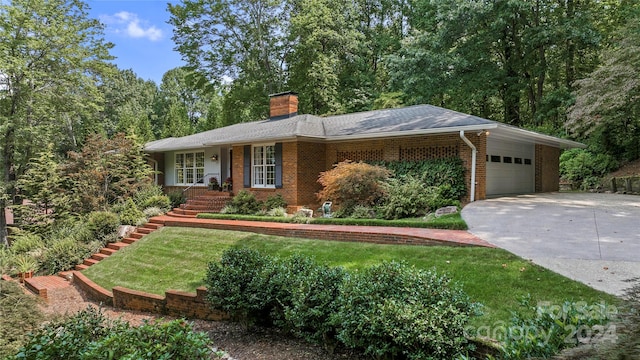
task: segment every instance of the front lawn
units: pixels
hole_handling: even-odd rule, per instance
[[[169,289],[194,292],[197,287],[203,285],[208,262],[218,260],[225,249],[234,246],[247,246],[273,255],[282,256],[298,253],[314,256],[317,261],[331,265],[342,266],[353,271],[387,260],[405,261],[420,268],[429,269],[434,268],[449,275],[462,286],[472,299],[485,305],[483,316],[473,320],[473,326],[495,326],[510,320],[512,311],[517,309],[520,298],[530,293],[534,301],[541,301],[560,305],[566,300],[594,303],[604,301],[608,303],[615,302],[616,298],[535,265],[504,250],[475,247],[437,247],[402,245],[384,245],[287,238],[249,233],[191,228],[167,227],[153,233],[84,271],[85,275],[100,285],[108,289],[118,286],[159,294]]]

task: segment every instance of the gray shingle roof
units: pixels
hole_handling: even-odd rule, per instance
[[[571,147],[581,144],[527,131],[475,116],[430,105],[417,105],[402,108],[378,110],[326,117],[321,117],[310,115],[300,115],[278,120],[265,120],[233,125],[179,138],[168,138],[147,143],[144,149],[148,152],[158,152],[200,148],[213,145],[242,144],[287,140],[299,138],[313,138],[323,140],[362,139],[379,137],[456,132],[460,130],[470,130],[495,129],[502,132],[507,136],[518,136],[520,140],[530,138],[531,141],[545,141],[554,146]]]

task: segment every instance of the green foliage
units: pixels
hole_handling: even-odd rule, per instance
[[[233,248],[224,252],[219,262],[210,262],[205,281],[208,289],[207,299],[214,308],[226,311],[247,326],[265,318],[269,311],[268,306],[272,300],[266,295],[269,291],[265,288],[265,284],[262,274],[272,261],[269,257],[263,255],[257,251],[244,248]]]
[[[65,169],[66,175],[69,179],[67,190],[74,195],[80,212],[87,212],[107,209],[112,205],[134,197],[139,191],[148,187],[151,181],[152,170],[146,161],[141,148],[133,139],[128,138],[123,134],[116,134],[113,138],[109,139],[99,135],[89,136],[81,152],[69,152],[69,159]]]
[[[234,213],[246,215],[256,214],[262,207],[263,203],[256,199],[254,194],[250,192],[245,190],[241,190],[232,199],[229,204],[233,209],[235,209]]]
[[[37,298],[24,292],[24,289],[14,282],[0,281],[0,317],[3,321],[0,321],[0,358],[4,359],[6,357],[17,353],[18,349],[27,342],[29,333],[36,330],[43,320],[43,315],[37,303]]]
[[[540,306],[531,305],[531,299],[527,297],[522,300],[521,305],[524,309],[519,312],[514,312],[512,323],[506,328],[501,357],[503,359],[518,359],[538,357],[547,358],[554,355],[563,349],[576,346],[585,341],[589,341],[592,336],[597,336],[607,341],[615,341],[616,334],[615,325],[609,325],[609,322],[617,318],[618,312],[616,307],[607,303],[590,304],[584,303],[566,302],[560,305],[547,304]]]
[[[149,208],[157,208],[165,212],[171,210],[171,200],[165,195],[157,195],[147,199],[142,205],[141,207],[143,210]]]
[[[183,191],[179,190],[170,191],[167,195],[170,201],[171,207],[172,208],[176,208],[180,206],[182,204],[186,203],[187,199],[186,196]]]
[[[117,359],[183,359],[206,360],[211,359],[212,350],[208,347],[210,341],[207,334],[194,332],[192,325],[182,320],[174,320],[167,322],[151,322],[145,321],[142,325],[135,327],[125,323],[116,322],[116,326],[111,326],[111,332],[95,344],[90,344],[90,350],[82,357],[86,359],[110,358]]]
[[[16,271],[20,273],[36,272],[38,269],[38,263],[32,255],[26,254],[20,254],[13,256],[11,260]]]
[[[318,180],[323,188],[318,194],[318,199],[323,202],[329,200],[340,207],[340,213],[347,217],[351,212],[356,205],[369,206],[374,206],[384,195],[384,190],[381,183],[389,178],[391,172],[380,166],[370,165],[362,162],[356,163],[347,160],[337,164],[330,170],[321,173]]]
[[[439,218],[415,219],[404,219],[391,221],[383,219],[375,219],[365,218],[361,219],[351,218],[325,218],[319,217],[315,218],[303,217],[276,217],[248,215],[240,215],[232,213],[222,213],[218,214],[206,213],[200,213],[197,218],[210,219],[239,220],[250,221],[263,221],[287,223],[307,223],[331,225],[379,226],[427,228],[467,230],[467,225],[459,214],[446,215]]]
[[[285,217],[287,216],[287,212],[285,208],[281,207],[275,207],[277,208],[273,208],[267,212],[267,216],[274,217]]]
[[[276,299],[281,307],[282,314],[281,318],[275,320],[275,324],[297,336],[311,342],[323,344],[330,349],[334,347],[336,342],[337,324],[331,319],[332,315],[336,313],[338,308],[337,299],[347,275],[344,269],[340,267],[331,267],[318,264],[310,258],[300,255],[294,255],[284,260],[279,271],[271,281],[279,284],[280,294]]]
[[[24,231],[21,231],[13,237],[10,248],[12,252],[16,254],[27,253],[43,248],[45,244],[40,235]]]
[[[91,231],[91,238],[106,244],[108,239],[112,238],[113,234],[116,233],[120,224],[120,220],[117,214],[105,211],[99,211],[95,212],[91,212],[88,216],[86,225],[89,231]]]
[[[53,274],[72,269],[78,264],[82,263],[84,259],[92,253],[85,247],[75,239],[71,238],[61,238],[58,240],[54,240],[47,248],[43,254],[41,262],[42,271],[48,274]]]
[[[281,194],[277,194],[272,196],[267,197],[267,198],[264,203],[264,207],[267,211],[278,208],[287,208],[287,204]]]
[[[602,177],[611,171],[615,170],[619,165],[615,158],[609,155],[599,153],[595,154],[588,150],[584,149],[571,149],[563,152],[560,157],[560,174],[561,178],[571,181],[582,188],[591,186],[598,182],[598,179]]]
[[[130,197],[123,205],[122,209],[120,209],[119,214],[120,222],[124,225],[138,225],[146,221],[145,214],[140,210],[138,208]]]
[[[376,210],[368,206],[356,205],[349,216],[349,218],[358,219],[369,219],[376,218]]]
[[[429,187],[424,185],[422,181],[412,177],[408,177],[404,179],[390,179],[385,185],[386,195],[383,203],[379,208],[380,213],[383,218],[390,219],[395,219],[422,216],[426,214],[430,209],[431,205],[439,195],[438,188],[433,186]]]
[[[435,159],[418,161],[401,161],[381,162],[375,163],[382,166],[392,171],[396,178],[403,179],[412,177],[421,181],[427,186],[450,186],[450,188],[444,188],[442,195],[445,199],[451,199],[458,200],[466,194],[465,175],[465,169],[460,158]]]
[[[340,324],[339,339],[349,347],[361,349],[365,354],[378,358],[395,358],[401,356],[411,359],[451,359],[464,352],[468,345],[463,329],[472,315],[476,314],[477,306],[470,301],[468,296],[447,278],[432,271],[420,270],[402,263],[391,262],[371,267],[360,273],[353,274],[346,282],[338,298],[339,310],[334,316],[335,321]]]
[[[11,360],[26,359],[59,359],[78,360],[101,359],[194,359],[199,360],[210,359],[211,351],[208,347],[209,339],[205,333],[195,333],[191,325],[181,320],[175,320],[164,323],[152,323],[146,322],[136,328],[121,320],[110,321],[101,312],[93,307],[88,308],[63,320],[50,323],[30,335],[27,343],[15,355],[7,358]]]

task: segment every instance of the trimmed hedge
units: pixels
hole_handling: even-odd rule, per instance
[[[309,218],[309,224],[328,225],[376,226],[403,227],[424,228],[458,230],[468,230],[467,225],[459,214],[452,214],[428,220],[408,220],[410,219],[398,220],[368,219],[342,218]],[[201,213],[196,216],[202,219],[235,220],[286,223],[298,223],[300,219],[293,217],[275,217],[250,215],[228,214]]]
[[[244,248],[233,248],[224,252],[220,262],[210,262],[206,278],[208,300],[213,308],[226,310],[248,325],[260,322],[275,326],[287,332],[310,341],[324,344],[330,350],[339,342],[377,358],[395,358],[399,355],[409,359],[449,359],[465,353],[472,347],[465,338],[464,327],[471,316],[477,314],[478,305],[470,301],[469,297],[446,277],[431,271],[420,270],[402,263],[391,262],[369,268],[361,272],[349,273],[341,267],[331,267],[317,264],[309,257],[296,255],[283,259],[265,255],[256,250]]]

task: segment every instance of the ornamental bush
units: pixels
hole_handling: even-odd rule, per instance
[[[210,359],[212,352],[209,346],[209,340],[206,334],[194,332],[191,325],[181,320],[176,320],[163,323],[152,323],[146,322],[138,327],[133,327],[123,321],[118,320],[110,321],[98,310],[90,306],[77,314],[60,321],[56,321],[49,324],[29,335],[28,342],[13,356],[8,360],[27,359],[55,359],[78,360],[101,359],[188,359],[201,360]]]
[[[37,298],[32,295],[27,294],[17,283],[8,281],[0,281],[0,358],[4,359],[7,356],[15,354],[21,346],[28,341],[28,333],[37,329],[43,319],[43,315],[38,306]]]
[[[242,190],[237,193],[229,203],[230,208],[234,209],[236,214],[252,215],[256,213],[261,210],[263,204],[255,198],[255,195],[245,190]]]
[[[465,174],[465,170],[461,158],[453,157],[455,158],[433,159],[418,161],[398,161],[378,162],[374,163],[390,170],[396,178],[413,177],[422,181],[425,186],[449,186],[442,194],[443,198],[458,200],[466,195]]]
[[[332,169],[321,173],[318,180],[323,188],[317,195],[318,199],[322,202],[329,200],[335,203],[340,209],[338,213],[347,216],[351,213],[353,208],[358,205],[371,207],[378,203],[380,199],[384,196],[384,189],[381,183],[387,179],[392,175],[390,171],[381,166],[372,165],[361,162],[357,163],[353,162],[347,160],[339,163]]]
[[[341,325],[338,337],[348,347],[360,349],[367,355],[377,358],[438,359],[452,359],[465,352],[468,345],[464,332],[464,328],[470,316],[476,313],[477,307],[461,289],[450,282],[448,278],[431,271],[420,270],[402,263],[388,262],[354,274],[346,280],[338,298],[338,311],[334,315],[335,322]]]
[[[117,232],[120,222],[118,215],[112,212],[102,211],[98,211],[89,213],[87,220],[87,227],[91,233],[91,239],[100,241],[105,244],[107,243],[107,239],[111,238],[113,234]]]
[[[225,251],[222,256],[220,262],[209,262],[205,281],[208,289],[207,299],[213,308],[226,311],[237,320],[247,327],[261,320],[268,319],[272,299],[270,295],[271,291],[266,288],[267,282],[264,278],[265,269],[272,266],[273,260],[255,250],[244,248],[233,248]]]
[[[277,195],[270,196],[265,200],[264,205],[264,209],[268,211],[273,209],[280,208],[284,208],[286,209],[288,204],[287,203],[284,199],[281,194],[275,194]]]
[[[426,214],[430,210],[430,206],[440,195],[437,187],[424,185],[419,179],[409,176],[404,179],[391,179],[384,185],[386,193],[383,204],[379,207],[379,212],[382,217],[386,219],[396,219],[421,216]]]
[[[563,152],[560,157],[560,174],[561,178],[574,182],[575,184],[584,189],[597,185],[601,177],[618,168],[618,163],[615,158],[609,155],[600,153],[596,154],[584,149],[571,149]]]

